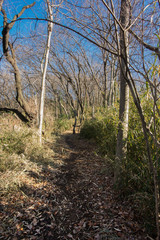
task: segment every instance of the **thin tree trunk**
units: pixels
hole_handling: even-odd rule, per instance
[[[121,55],[120,62],[120,97],[119,118],[119,122],[118,131],[117,142],[116,153],[115,164],[114,179],[116,183],[119,179],[121,174],[122,163],[122,160],[125,158],[127,150],[127,141],[126,143],[128,132],[128,126],[129,106],[129,88],[126,81],[127,75],[127,65],[129,56],[128,49],[128,32],[121,29],[120,32],[120,51]],[[128,26],[129,22],[130,14],[130,5],[129,0],[121,0],[121,12],[120,17],[121,23],[124,29]]]
[[[110,84],[110,88],[108,100],[108,104],[109,106],[113,106],[114,98],[114,91],[115,85],[114,87],[115,83],[114,85],[115,79],[114,78],[115,64],[115,60],[113,55],[111,65],[111,71]]]
[[[75,109],[74,113],[75,123],[74,121],[73,128],[73,134],[77,133],[76,132],[77,119],[78,115],[77,111]]]
[[[55,119],[58,119],[58,97],[56,93],[55,96]]]
[[[103,102],[103,107],[105,108],[107,105],[107,60],[105,59],[103,63],[104,71],[104,87]]]
[[[93,94],[92,99],[93,97],[92,106],[92,117],[94,120],[95,114],[95,101],[94,92],[91,94]]]
[[[58,101],[59,109],[60,117],[62,117],[63,113],[62,108],[60,96],[58,96]]]
[[[46,76],[48,62],[49,56],[50,45],[52,32],[53,24],[50,22],[48,22],[48,32],[47,43],[44,55],[44,67],[43,64],[43,58],[42,61],[42,75],[41,92],[40,106],[39,119],[39,138],[40,146],[42,143],[42,128],[43,124],[44,110],[45,92],[45,88]],[[49,0],[47,0],[48,9],[49,15],[50,20],[53,21],[52,11]]]

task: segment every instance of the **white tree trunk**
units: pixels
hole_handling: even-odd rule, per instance
[[[42,73],[41,92],[40,106],[39,117],[39,136],[40,146],[42,143],[42,131],[43,121],[44,111],[45,93],[45,89],[46,75],[48,62],[49,56],[50,45],[52,32],[53,24],[54,23],[48,22],[48,34],[46,48],[44,54],[44,59],[42,59],[42,63],[41,67]],[[49,0],[47,0],[48,10],[49,16],[49,18],[52,22],[53,18],[52,11]],[[43,63],[44,60],[44,65]]]

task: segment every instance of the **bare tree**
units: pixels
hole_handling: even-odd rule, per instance
[[[14,44],[9,41],[9,33],[10,31],[13,27],[17,19],[23,14],[25,10],[34,6],[35,5],[35,1],[34,3],[23,7],[21,11],[13,17],[12,21],[8,23],[8,20],[7,15],[4,9],[3,8],[1,9],[3,16],[3,29],[2,33],[3,37],[3,52],[8,62],[10,63],[14,70],[15,81],[16,91],[16,95],[17,93],[16,99],[19,104],[22,108],[27,116],[28,116],[30,120],[33,118],[31,110],[25,99],[23,95],[22,88],[22,81],[20,71],[18,67],[16,59],[16,54],[13,45]]]
[[[49,58],[49,54],[51,39],[53,24],[52,25],[53,16],[51,4],[49,0],[47,0],[47,4],[48,10],[49,18],[51,22],[48,22],[48,33],[46,46],[44,54],[42,61],[41,67],[42,75],[41,95],[40,105],[39,122],[39,136],[40,144],[42,144],[42,130],[43,120],[44,110],[45,92],[45,85],[46,79],[47,67]],[[44,64],[43,62],[44,60]]]

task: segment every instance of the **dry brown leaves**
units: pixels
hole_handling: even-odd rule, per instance
[[[60,239],[83,240],[131,239],[147,239],[144,232],[137,220],[131,205],[127,202],[123,201],[121,202],[117,200],[117,197],[113,189],[112,176],[102,173],[102,169],[106,167],[103,159],[94,154],[94,146],[76,136],[70,134],[66,134],[58,141],[54,151],[57,151],[56,159],[63,160],[64,164],[55,171],[49,164],[38,174],[33,171],[29,171],[28,175],[30,179],[29,183],[25,183],[18,193],[13,193],[8,196],[2,196],[0,206],[0,239],[15,240],[23,239],[38,240],[49,239],[56,240]]]

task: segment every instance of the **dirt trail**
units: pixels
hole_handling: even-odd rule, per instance
[[[10,203],[3,210],[4,214],[7,210],[10,217],[10,222],[3,216],[3,226],[8,224],[8,228],[5,226],[6,232],[1,235],[0,239],[11,239],[15,240],[19,239],[54,240],[70,240],[95,240],[136,239],[146,239],[143,230],[138,223],[131,206],[126,202],[119,202],[113,190],[112,177],[107,173],[105,163],[103,159],[95,154],[95,146],[83,139],[81,139],[77,136],[70,133],[66,133],[58,140],[54,149],[57,153],[56,157],[63,158],[63,165],[55,171],[51,170],[50,165],[41,172],[41,176],[35,176],[32,172],[32,176],[38,184],[39,182],[43,183],[41,187],[23,189],[23,193],[27,195],[27,199],[23,195],[17,200],[13,195],[12,203],[15,201],[15,205]],[[3,228],[0,227],[1,233]]]

